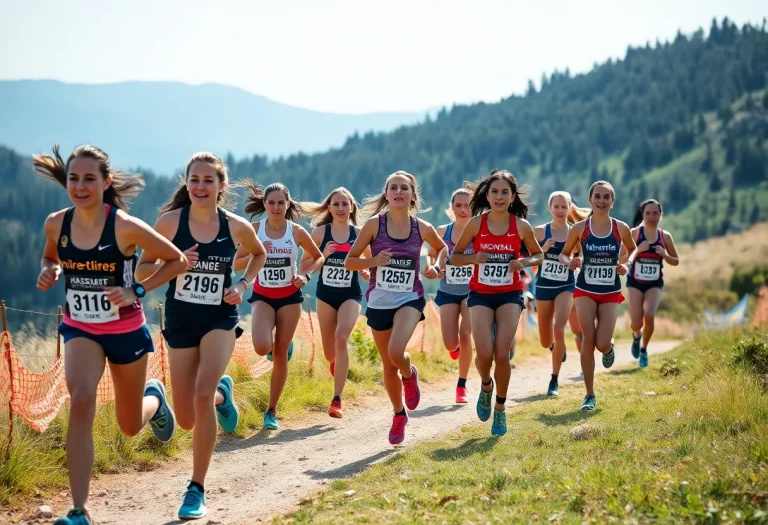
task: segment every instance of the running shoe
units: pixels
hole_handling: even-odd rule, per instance
[[[265,429],[273,430],[277,430],[279,427],[275,411],[274,409],[270,409],[265,412],[264,416],[264,420],[263,427]]]
[[[611,348],[609,352],[602,355],[602,363],[605,368],[609,368],[614,364],[615,358],[615,353],[613,344],[611,344]]]
[[[640,353],[641,349],[640,349],[642,334],[635,337],[633,333],[632,337],[631,354],[634,359],[638,359],[640,357]]]
[[[178,514],[179,519],[196,519],[204,517],[207,513],[207,510],[205,506],[205,495],[195,486],[189,486],[183,497],[182,505],[179,509]]]
[[[455,349],[456,350],[449,351],[449,354],[452,360],[458,360],[460,355],[460,346]]]
[[[481,385],[481,387],[479,395],[476,406],[476,411],[478,418],[482,421],[486,421],[490,418],[491,412],[491,402],[493,391],[493,380],[491,383],[491,390],[487,391],[483,390]]]
[[[342,402],[340,401],[333,400],[330,407],[328,411],[329,416],[336,418],[343,418]]]
[[[559,394],[558,387],[558,383],[557,379],[553,378],[551,378],[548,388],[547,392],[547,396],[553,396],[557,397]]]
[[[642,349],[640,350],[639,359],[639,367],[643,368],[647,367],[649,363],[647,350],[646,349]]]
[[[459,404],[467,404],[468,402],[467,391],[465,387],[457,387],[456,390],[456,403]]]
[[[233,394],[233,382],[231,376],[224,375],[220,381],[218,391],[222,393],[224,400],[222,404],[216,406],[217,419],[222,429],[226,432],[231,433],[235,431],[239,420],[239,411],[237,406],[234,401]]]
[[[580,408],[581,411],[591,411],[595,410],[596,402],[596,397],[592,394],[586,395],[582,404]]]
[[[288,353],[287,360],[290,361],[292,357],[294,348],[294,344],[293,340],[292,340],[288,348]],[[269,361],[273,361],[273,353],[271,352],[269,353],[268,353],[266,357]]]
[[[146,382],[144,396],[152,395],[158,397],[160,401],[159,407],[149,422],[152,431],[155,437],[162,442],[167,442],[171,440],[174,434],[176,424],[175,415],[171,407],[168,403],[165,389],[162,383],[156,379],[151,379]]]
[[[493,421],[491,429],[491,434],[494,436],[502,436],[506,434],[507,430],[506,417],[506,413],[505,409],[497,410],[499,409],[493,409]]]
[[[395,414],[393,417],[392,425],[388,436],[390,444],[395,445],[402,443],[405,437],[405,427],[408,422],[408,416],[407,413],[403,415]]]
[[[420,400],[420,391],[418,383],[418,372],[416,367],[412,364],[411,369],[411,377],[407,379],[402,378],[402,381],[404,389],[405,405],[410,410],[414,410],[418,407]]]
[[[66,517],[59,518],[53,522],[53,525],[91,525],[91,522],[86,515],[83,509],[78,508],[74,508],[69,511]]]

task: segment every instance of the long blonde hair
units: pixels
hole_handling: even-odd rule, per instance
[[[445,213],[452,222],[456,220],[456,218],[452,208],[455,202],[455,197],[461,194],[469,196],[471,198],[473,190],[463,187],[456,190],[452,193],[449,206],[446,208]]]
[[[573,201],[571,194],[569,192],[559,190],[551,193],[548,199],[548,208],[551,204],[554,197],[562,197],[566,200],[569,210],[568,208],[567,223],[574,224],[583,221],[591,214],[591,210],[586,208],[577,207]]]
[[[322,203],[309,202],[301,203],[305,210],[306,215],[311,218],[311,226],[315,227],[321,225],[333,223],[333,217],[329,209],[333,196],[340,193],[349,199],[352,209],[350,213],[349,220],[353,225],[357,226],[359,206],[354,197],[349,190],[344,187],[338,187],[330,192],[326,198]]]
[[[387,177],[381,194],[366,197],[359,209],[362,220],[367,220],[389,207],[386,198],[387,189],[390,179],[396,176],[402,176],[407,179],[413,194],[409,208],[409,212],[414,215],[424,212],[430,211],[430,208],[423,209],[424,202],[418,190],[418,184],[414,175],[402,170],[398,170]]]

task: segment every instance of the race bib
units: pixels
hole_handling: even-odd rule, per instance
[[[445,279],[447,284],[456,285],[468,285],[471,279],[473,272],[474,265],[455,266],[450,264],[445,264]]]
[[[558,256],[550,256],[546,254],[540,270],[540,276],[543,278],[555,281],[564,282],[568,280],[568,267],[560,262]]]
[[[607,266],[609,265],[590,265],[583,269],[586,284],[604,286],[609,285],[611,286],[615,284],[616,274],[616,265]]]
[[[484,263],[479,264],[479,268],[478,283],[490,286],[502,286],[513,284],[514,275],[509,268],[509,264],[514,258],[514,254],[494,254],[488,254],[488,261]]]
[[[404,257],[393,257],[386,266],[377,268],[376,281],[376,288],[383,291],[394,292],[409,292],[413,291],[416,274],[416,259]]]
[[[76,321],[92,324],[100,324],[118,320],[120,318],[118,306],[108,302],[107,293],[101,287],[115,286],[115,277],[78,276],[66,276],[66,283],[67,290],[66,297],[70,318]]]
[[[344,258],[330,256],[325,262],[322,271],[322,278],[325,285],[338,288],[351,288],[354,272],[346,269],[344,266]]]
[[[661,266],[660,262],[650,261],[636,261],[635,268],[635,278],[644,281],[655,281],[660,279],[661,275]]]
[[[224,274],[211,274],[195,271],[190,271],[180,275],[176,279],[176,288],[174,296],[175,299],[189,303],[211,305],[220,305],[222,300],[224,285]]]
[[[276,257],[274,258],[267,258],[265,265],[259,274],[259,283],[263,286],[269,288],[275,288],[286,287],[292,283],[293,278],[291,261],[289,257]]]

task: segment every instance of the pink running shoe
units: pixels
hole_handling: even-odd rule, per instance
[[[467,392],[466,388],[464,387],[457,387],[456,390],[456,403],[459,404],[464,404],[468,403]]]
[[[411,367],[412,375],[409,379],[402,378],[404,389],[405,405],[410,410],[414,410],[418,407],[420,400],[420,390],[418,384],[418,374],[417,369],[413,364]]]
[[[390,444],[395,445],[399,444],[403,442],[405,437],[405,427],[408,422],[408,417],[407,413],[403,415],[394,414],[392,425],[389,434],[389,440]]]

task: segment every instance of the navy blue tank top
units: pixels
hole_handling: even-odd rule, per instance
[[[575,284],[574,272],[569,270],[567,266],[559,262],[559,257],[565,245],[565,241],[556,241],[554,245],[544,254],[544,260],[539,268],[535,284],[537,288],[549,289],[565,287],[571,286]],[[545,235],[543,241],[539,244],[543,244],[552,237],[551,223],[547,223],[545,227]]]
[[[663,284],[663,257],[655,252],[655,246],[662,246],[666,249],[663,230],[657,227],[657,240],[649,245],[648,250],[637,254],[628,274],[628,279],[648,285],[659,285]],[[640,226],[637,245],[647,240],[645,233],[644,226]]]
[[[598,237],[591,230],[591,216],[586,222],[581,240],[583,263],[576,282],[576,288],[594,294],[611,294],[621,291],[621,283],[617,271],[620,249],[622,242],[618,229],[618,224],[615,219],[611,219],[612,229],[605,237]]]
[[[356,238],[357,234],[353,225],[349,225],[349,239],[344,243],[336,243],[337,250],[327,257],[321,270],[316,292],[318,299],[329,298],[332,294],[336,299],[341,295],[347,298],[362,298],[362,292],[358,272],[349,270],[344,267],[345,260]],[[332,236],[331,224],[326,224],[323,239],[319,248],[323,251],[329,242],[335,242]]]
[[[190,207],[182,207],[177,231],[172,241],[182,252],[197,244],[198,260],[195,268],[179,275],[170,281],[166,293],[166,316],[167,328],[174,329],[178,325],[197,325],[208,322],[217,322],[224,317],[237,316],[237,306],[222,302],[224,291],[232,285],[233,264],[236,248],[228,226],[228,218],[223,210],[218,209],[219,225],[218,235],[209,243],[202,243],[193,238],[189,226],[189,217]]]

